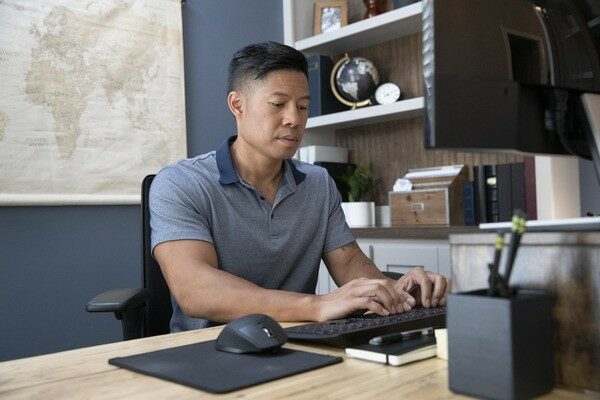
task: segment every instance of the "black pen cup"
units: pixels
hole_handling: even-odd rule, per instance
[[[509,298],[487,296],[487,289],[448,295],[447,311],[449,387],[452,391],[472,396],[495,399],[526,399],[541,395],[552,390],[554,386],[554,363],[553,342],[552,297],[547,293],[540,291],[518,291]]]

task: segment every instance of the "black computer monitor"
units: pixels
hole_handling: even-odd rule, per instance
[[[599,136],[600,104],[597,100],[600,90],[600,3],[596,0],[423,0],[423,63],[426,118],[425,147],[451,149],[463,151],[504,151],[540,154],[573,154],[588,159],[592,157],[600,179]]]

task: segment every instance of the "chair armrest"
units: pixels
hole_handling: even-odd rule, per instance
[[[86,308],[87,312],[115,312],[115,313],[127,311],[135,308],[142,304],[147,302],[150,298],[151,290],[142,288],[132,289],[117,289],[106,291],[96,296],[87,303]]]

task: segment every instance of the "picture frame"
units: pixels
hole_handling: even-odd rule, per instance
[[[348,0],[329,0],[327,1],[319,1],[314,4],[314,19],[313,30],[315,35],[336,30],[348,24]]]

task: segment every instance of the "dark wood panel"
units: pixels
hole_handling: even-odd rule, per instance
[[[421,118],[411,118],[413,119],[393,121],[359,127],[336,130],[336,146],[349,148],[349,162],[360,164],[373,164],[375,175],[383,180],[375,192],[375,201],[377,205],[388,205],[388,193],[391,189],[395,180],[405,175],[408,170],[414,168],[432,167],[455,164],[464,164],[469,166],[469,179],[473,180],[472,166],[482,164],[497,164],[523,161],[523,157],[519,155],[492,153],[469,153],[444,150],[425,150],[424,145],[424,139],[423,122]]]
[[[441,150],[425,150],[424,145],[424,126],[422,117],[400,120],[336,130],[336,146],[345,147],[350,150],[349,161],[360,164],[373,164],[375,175],[383,180],[375,192],[375,201],[377,205],[388,205],[388,194],[396,179],[402,177],[411,168],[431,167],[454,164],[464,164],[470,167],[474,165],[519,162],[523,160],[523,156],[498,153],[471,153]],[[403,92],[403,99],[423,96],[422,49],[421,34],[414,34],[351,52],[350,56],[362,56],[374,62],[377,67],[383,82],[390,81],[399,85]],[[473,179],[472,168],[469,168],[469,180]]]
[[[544,289],[554,296],[555,302],[553,313],[555,321],[555,357],[556,377],[558,384],[600,391],[600,245],[589,245],[600,242],[600,234],[584,234],[589,238],[585,238],[579,233],[568,233],[560,234],[569,238],[562,244],[556,244],[557,233],[540,233],[528,237],[519,250],[511,278],[511,285],[523,288]],[[491,261],[493,254],[494,235],[460,235],[459,240],[454,240],[455,236],[450,236],[452,264],[453,291],[459,292],[483,288],[487,285],[487,263]],[[590,240],[589,235],[596,235],[595,240]]]

